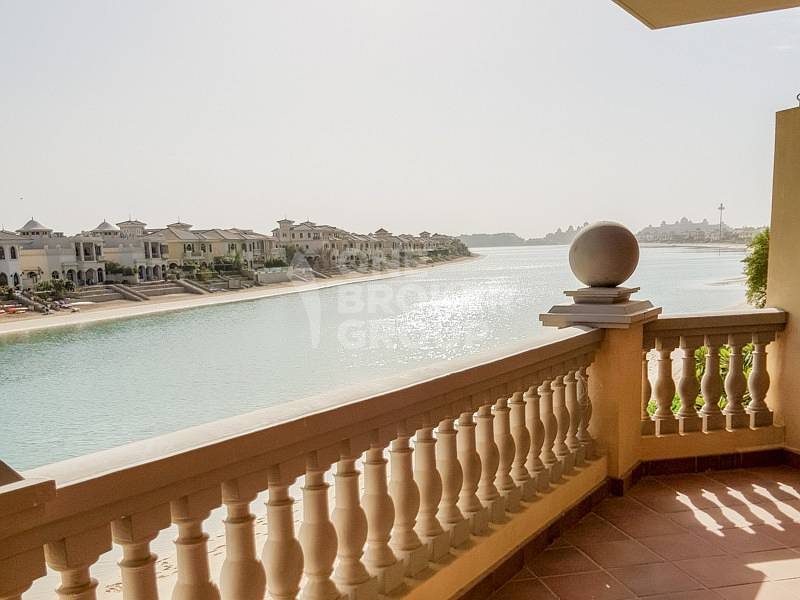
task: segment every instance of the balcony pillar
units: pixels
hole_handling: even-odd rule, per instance
[[[389,489],[395,510],[395,517],[390,544],[396,555],[405,564],[405,574],[412,577],[427,567],[428,549],[422,543],[415,529],[417,515],[420,505],[420,491],[414,478],[413,463],[413,451],[410,444],[410,438],[413,434],[404,424],[398,427],[398,436],[391,442],[390,455],[391,475]]]
[[[743,406],[743,396],[748,387],[743,371],[743,347],[749,340],[749,336],[738,334],[733,334],[728,336],[729,357],[728,373],[724,382],[727,400],[723,413],[726,417],[726,424],[728,429],[740,429],[749,427],[750,420]]]
[[[280,467],[271,467],[268,479],[267,523],[268,528],[267,537],[262,553],[262,561],[264,565],[269,596],[273,600],[296,600],[304,564],[303,552],[295,534],[293,508],[295,502],[289,490],[295,479],[282,473]]]
[[[546,377],[539,388],[539,402],[541,417],[543,424],[543,442],[541,454],[541,459],[548,473],[547,478],[549,483],[558,483],[562,481],[563,466],[553,449],[557,438],[558,422],[554,409],[552,379]]]
[[[490,522],[498,523],[505,523],[505,502],[495,484],[495,479],[499,465],[499,451],[494,439],[494,418],[491,405],[487,403],[480,406],[476,418],[476,438],[477,448],[481,463],[481,472],[477,494],[484,507],[488,510]]]
[[[652,388],[649,377],[649,360],[648,362],[649,349],[642,350],[642,382],[641,405],[641,435],[655,435],[655,425],[653,420],[649,414],[649,405],[652,395]]]
[[[264,473],[224,482],[222,486],[222,501],[228,511],[224,522],[225,528],[226,556],[221,569],[220,580],[222,600],[262,600],[266,589],[264,568],[256,553],[255,530],[255,517],[249,508],[261,490],[267,487],[267,478]]]
[[[536,495],[536,482],[526,467],[526,463],[531,447],[531,438],[526,423],[526,405],[523,392],[515,392],[508,403],[509,409],[510,432],[513,439],[515,452],[511,472],[511,477],[520,490],[522,501],[532,501]]]
[[[577,373],[577,399],[581,412],[581,416],[578,427],[577,437],[583,448],[585,459],[595,459],[595,454],[594,441],[589,431],[593,408],[593,404],[589,392],[589,376],[586,365],[580,367]]]
[[[121,571],[123,600],[158,600],[155,567],[157,556],[150,551],[150,542],[156,538],[161,530],[168,528],[171,522],[170,508],[168,503],[148,511],[132,515],[113,521],[111,527],[113,541],[123,548],[123,557],[119,564]]]
[[[470,520],[471,530],[474,535],[482,535],[488,531],[489,512],[483,505],[477,495],[482,468],[481,459],[476,449],[476,426],[473,419],[473,414],[471,410],[460,414],[458,421],[457,446],[458,456],[463,475],[462,486],[459,495],[458,506],[464,515]]]
[[[332,579],[333,565],[337,552],[337,534],[329,515],[329,486],[324,477],[329,465],[321,463],[316,452],[308,456],[304,485],[302,489],[303,497],[303,518],[299,532],[299,540],[303,551],[304,573],[306,580],[302,595],[303,600],[337,600],[342,597]]]
[[[173,590],[172,600],[220,600],[220,594],[216,585],[211,581],[207,543],[209,535],[203,531],[203,523],[208,517],[211,510],[219,506],[221,502],[220,488],[216,487],[189,495],[171,502],[170,506],[172,518],[178,529],[178,535],[175,541],[177,560],[177,581]]]
[[[750,426],[754,428],[770,426],[773,424],[773,414],[764,401],[770,386],[770,378],[767,368],[767,345],[775,339],[774,333],[754,333],[753,338],[752,369],[748,383],[751,399],[746,411],[750,416]]]
[[[510,410],[507,397],[503,396],[497,400],[493,408],[494,414],[494,440],[498,450],[499,461],[494,483],[497,489],[505,501],[505,510],[509,512],[518,512],[521,508],[521,490],[514,481],[511,473],[516,454],[515,444],[511,433]]]
[[[797,401],[796,392],[800,387],[800,371],[797,367],[797,358],[800,354],[800,320],[791,316],[800,314],[800,271],[797,267],[797,258],[800,254],[800,171],[797,167],[800,162],[800,107],[777,112],[776,121],[775,145],[767,297],[767,306],[783,308],[790,315],[784,331],[777,339],[767,359],[767,369],[774,377],[767,395],[767,404],[775,410],[775,421],[785,426],[786,446],[797,451],[800,447],[800,405]]]
[[[679,432],[683,434],[700,431],[702,427],[702,421],[695,406],[700,387],[696,371],[696,359],[695,355],[697,348],[702,342],[703,338],[699,336],[681,336],[680,341],[682,370],[677,388],[681,403],[677,416],[679,423]]]
[[[722,383],[720,367],[720,346],[726,341],[727,337],[723,335],[708,335],[703,339],[707,350],[706,355],[704,372],[701,382],[701,392],[704,403],[699,412],[702,418],[704,431],[721,430],[725,428],[725,418],[719,405],[722,393]]]
[[[678,433],[678,422],[672,411],[672,404],[674,399],[676,388],[672,372],[672,353],[676,345],[676,339],[660,337],[656,339],[657,367],[656,378],[654,388],[654,394],[656,405],[656,410],[653,416],[656,428],[656,435],[660,436]]]
[[[569,416],[569,420],[565,443],[571,455],[575,466],[579,467],[585,465],[585,449],[578,439],[578,432],[579,424],[582,418],[582,406],[578,401],[578,394],[577,390],[578,380],[576,370],[570,370],[564,378],[565,388],[565,408],[568,412]]]
[[[618,223],[598,222],[583,228],[572,242],[569,253],[569,263],[574,274],[586,287],[564,293],[573,300],[573,304],[559,304],[539,316],[543,324],[556,327],[585,326],[605,329],[605,335],[591,368],[588,393],[593,400],[593,414],[589,431],[597,442],[598,449],[607,452],[609,476],[623,479],[639,462],[639,448],[642,431],[642,350],[644,346],[644,323],[656,318],[662,310],[648,301],[630,299],[639,289],[620,287],[635,271],[639,258],[638,242],[632,232]]]
[[[436,459],[436,451],[437,441],[434,436],[432,424],[427,419],[422,428],[417,431],[414,449],[414,471],[413,475],[419,489],[420,503],[415,529],[418,535],[427,548],[429,560],[436,562],[448,555],[450,547],[450,534],[444,530],[437,516],[443,493],[442,479],[437,468]]]
[[[363,561],[371,575],[377,577],[379,593],[387,594],[403,583],[404,563],[398,560],[389,544],[392,529],[395,517],[395,507],[388,490],[386,462],[384,455],[384,445],[376,440],[365,454],[364,466],[365,482],[362,503],[366,516],[368,526],[367,543]]]
[[[96,589],[98,585],[98,581],[90,576],[90,568],[100,556],[112,548],[110,525],[102,527],[65,538],[45,545],[45,556],[49,567],[55,571],[59,572],[61,577],[61,585],[55,590],[60,600],[96,600]]]
[[[443,527],[450,534],[450,546],[459,547],[469,539],[470,529],[470,524],[458,506],[459,496],[463,481],[463,473],[458,459],[457,442],[457,433],[454,427],[454,419],[447,417],[440,422],[437,429],[436,464],[442,480],[442,495],[437,514],[439,520]]]
[[[538,492],[546,492],[550,485],[549,472],[541,458],[544,443],[545,431],[544,424],[541,417],[539,389],[539,385],[533,385],[522,395],[525,402],[525,422],[531,441],[530,450],[525,465],[530,475],[536,482],[536,488]]]

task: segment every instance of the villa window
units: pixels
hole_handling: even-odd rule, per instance
[[[1,246],[0,247],[0,260],[4,260],[5,258],[5,248]]]
[[[10,257],[13,261],[13,259],[17,259],[17,252],[16,247],[12,246],[10,248]]]

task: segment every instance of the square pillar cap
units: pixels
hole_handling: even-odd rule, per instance
[[[626,329],[635,324],[655,320],[663,310],[646,300],[630,300],[630,296],[640,288],[606,287],[587,287],[576,290],[564,291],[565,295],[573,299],[573,304],[559,304],[554,306],[546,313],[542,313],[539,317],[543,325],[561,328],[573,326],[588,326],[598,328]]]

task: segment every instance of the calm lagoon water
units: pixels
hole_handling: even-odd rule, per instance
[[[567,266],[567,246],[480,249],[481,259],[446,265],[394,279],[351,284],[304,293],[9,338],[0,342],[0,459],[20,470],[102,449],[393,374],[399,371],[498,348],[544,335],[536,316],[564,298],[561,290],[578,287]],[[640,266],[629,284],[643,288],[638,296],[664,307],[665,313],[704,311],[736,307],[744,302],[744,284],[726,281],[741,276],[743,252],[682,248],[643,248]]]

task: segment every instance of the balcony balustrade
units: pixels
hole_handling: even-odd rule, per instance
[[[55,592],[63,600],[92,600],[98,597],[98,559],[113,549],[119,554],[119,572],[110,582],[126,600],[155,600],[165,585],[150,545],[168,529],[175,529],[176,572],[170,586],[173,600],[291,600],[368,600],[384,596],[413,599],[459,598],[571,509],[607,489],[609,479],[624,483],[641,463],[783,447],[784,428],[775,423],[767,398],[770,381],[782,373],[767,373],[766,348],[784,330],[787,314],[779,309],[664,317],[646,301],[628,301],[628,288],[590,288],[571,293],[581,301],[568,307],[555,307],[548,315],[558,322],[606,320],[611,325],[573,327],[515,353],[434,373],[399,375],[392,391],[376,391],[359,399],[336,394],[283,405],[24,472],[0,469],[0,600],[31,599],[29,588],[50,570],[60,577]],[[224,510],[224,563],[216,570],[210,559],[209,536],[218,507]],[[267,529],[263,544],[258,543],[256,520],[265,518]],[[698,375],[696,352],[704,346],[702,377]],[[721,380],[721,356],[726,357],[727,375]],[[253,506],[261,498],[266,508]]]

